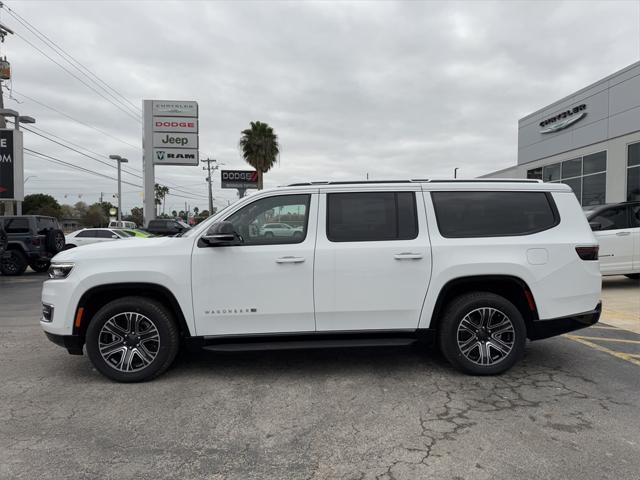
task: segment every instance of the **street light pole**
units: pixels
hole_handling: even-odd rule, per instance
[[[121,210],[122,200],[121,189],[121,163],[127,163],[129,160],[118,155],[109,155],[109,158],[117,161],[118,167],[117,181],[118,195],[117,219],[119,222],[122,218]]]

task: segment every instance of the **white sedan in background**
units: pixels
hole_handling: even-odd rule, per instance
[[[287,224],[283,223],[270,223],[263,225],[260,229],[260,235],[267,237],[298,237],[302,235],[302,227],[293,227]]]
[[[65,236],[66,244],[66,249],[95,243],[99,243],[117,240],[131,238],[132,235],[119,229],[101,228],[85,228],[71,233]]]

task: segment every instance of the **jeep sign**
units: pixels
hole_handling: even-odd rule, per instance
[[[258,173],[254,170],[250,171],[242,170],[221,170],[221,188],[245,189],[247,188],[258,189]]]
[[[178,133],[166,132],[158,133],[154,132],[153,137],[153,147],[173,148],[198,149],[198,135],[193,133]]]

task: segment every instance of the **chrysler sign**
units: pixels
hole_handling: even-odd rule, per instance
[[[248,189],[246,188],[256,189],[258,186],[258,172],[254,170],[250,171],[242,170],[221,170],[221,188]]]
[[[541,122],[539,124],[543,129],[539,132],[543,134],[556,132],[566,128],[582,119],[587,115],[586,110],[586,104],[582,104],[560,113]]]

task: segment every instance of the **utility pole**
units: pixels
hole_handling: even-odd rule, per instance
[[[13,31],[6,27],[2,24],[0,24],[0,43],[4,44],[4,41],[7,34],[13,34]],[[9,215],[13,214],[13,201],[5,201],[3,215]],[[10,79],[10,74],[5,77],[0,78],[0,109],[4,109],[3,96],[3,86],[2,79]],[[5,129],[7,126],[5,117],[0,115],[0,129]],[[1,9],[4,3],[0,2],[0,7]],[[5,57],[4,62],[8,64]],[[18,119],[16,117],[16,123],[18,123]]]
[[[202,168],[208,173],[206,180],[208,183],[208,188],[209,210],[209,215],[213,215],[213,207],[212,184],[212,178],[211,173],[219,168],[219,166],[216,159],[208,158],[200,161],[208,164],[207,166]],[[211,166],[212,163],[214,163],[214,167]]]

